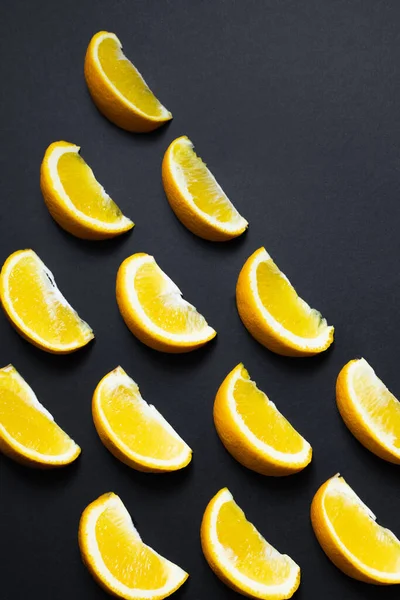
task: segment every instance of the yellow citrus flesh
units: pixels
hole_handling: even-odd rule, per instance
[[[139,302],[146,314],[157,326],[170,333],[179,334],[189,331],[201,331],[207,326],[205,318],[192,307],[182,300],[181,296],[177,295],[175,289],[166,278],[164,273],[155,262],[153,263],[147,263],[138,269],[135,278],[134,283],[137,293]]]
[[[228,490],[224,488],[212,499],[207,508],[204,515],[201,528],[201,539],[204,554],[214,572],[229,586],[243,594],[251,597],[278,600],[290,598],[299,586],[300,580],[300,569],[289,556],[281,554],[263,538],[256,528],[247,520],[244,513],[236,503]]]
[[[368,449],[389,462],[400,464],[400,403],[377,376],[372,368],[365,359],[352,360],[342,369],[338,377],[336,388],[336,393],[338,408],[346,424],[355,437]]]
[[[115,124],[129,131],[144,132],[153,130],[172,118],[171,114],[158,100],[149,88],[139,72],[123,53],[121,43],[115,34],[103,31],[94,35],[88,47],[85,60],[85,78],[92,97],[100,111]]]
[[[111,493],[102,496],[88,506],[83,513],[80,523],[79,532],[79,543],[83,558],[85,563],[98,583],[109,592],[122,598],[140,600],[160,600],[170,595],[184,583],[188,576],[184,571],[160,555],[151,548],[143,543],[137,531],[134,527],[129,514],[119,497]]]
[[[240,364],[230,372],[221,385],[216,396],[214,407],[214,420],[217,431],[223,443],[229,452],[243,465],[262,474],[278,476],[291,474],[299,471],[310,463],[312,456],[312,450],[310,445],[293,427],[269,399],[264,392],[258,389],[256,383],[252,381],[244,365]]]
[[[199,236],[212,241],[223,241],[236,237],[245,231],[248,225],[247,221],[239,214],[201,158],[195,152],[192,143],[185,135],[173,141],[167,150],[163,161],[162,174],[165,191],[172,208],[177,216],[187,228]]]
[[[318,336],[321,330],[325,325],[319,312],[315,310],[310,310],[309,306],[305,304],[297,294],[294,288],[272,260],[272,258],[259,264],[256,273],[258,293],[262,303],[265,308],[279,323],[292,332],[297,335],[306,338],[313,338]]]
[[[168,572],[161,558],[156,555],[148,546],[144,545],[134,532],[126,527],[125,523],[121,521],[120,511],[114,506],[104,510],[97,520],[95,531],[98,548],[106,566],[110,573],[126,586],[146,590],[161,588],[168,579]]]
[[[270,349],[282,355],[302,356],[313,355],[327,349],[333,341],[333,327],[329,327],[326,321],[319,312],[309,306],[297,293],[286,277],[279,269],[264,248],[259,248],[246,262],[239,275],[236,292],[237,305],[240,317],[251,334],[261,343]]]
[[[20,333],[34,344],[48,351],[58,353],[71,352],[85,345],[94,337],[91,329],[78,315],[65,299],[57,287],[51,274],[36,254],[32,250],[18,251],[10,256],[2,268],[1,277],[1,294],[2,304],[7,315]]]
[[[122,214],[119,208],[96,179],[92,170],[79,154],[79,147],[70,143],[59,141],[51,144],[46,151],[41,167],[41,174],[40,179],[42,192],[47,206],[51,214],[61,227],[80,238],[87,239],[103,239],[116,236],[129,230],[134,226],[133,222]]]
[[[51,415],[38,401],[33,391],[13,367],[11,365],[0,369],[0,449],[16,460],[34,466],[61,466],[72,462],[80,453],[80,449],[75,443],[54,421]]]
[[[294,454],[300,451],[303,447],[303,439],[286,419],[277,410],[275,406],[262,391],[258,389],[255,383],[251,381],[248,373],[246,369],[242,368],[241,373],[241,377],[236,382],[233,393],[237,412],[243,420],[245,424],[256,436],[260,440],[266,444],[281,452]]]
[[[156,472],[171,471],[182,468],[190,462],[192,453],[187,445],[158,412],[154,407],[147,404],[141,396],[138,385],[128,376],[122,368],[118,367],[104,377],[96,388],[93,399],[93,415],[96,428],[107,448],[118,458],[130,466],[139,470]]]
[[[124,261],[119,270],[117,278],[117,299],[122,316],[130,329],[141,341],[156,349],[171,352],[182,352],[192,350],[206,343],[216,335],[215,331],[207,325],[205,318],[190,304],[182,298],[181,292],[168,276],[163,272],[151,256],[144,254],[135,254]]]
[[[149,116],[156,117],[163,117],[165,114],[165,109],[147,86],[139,72],[123,53],[120,45],[114,38],[106,37],[101,42],[98,47],[98,56],[100,63],[105,75],[110,81],[127,100]]]
[[[391,531],[382,527],[376,523],[375,517],[353,491],[343,478],[336,476],[325,483],[318,491],[314,498],[311,511],[311,516],[314,530],[322,547],[331,560],[343,571],[354,578],[373,583],[400,583],[400,542]]]

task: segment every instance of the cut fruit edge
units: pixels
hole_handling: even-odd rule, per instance
[[[28,448],[19,442],[9,434],[7,430],[0,422],[0,435],[18,455],[28,460],[39,463],[56,466],[66,464],[78,457],[81,452],[80,447],[70,437],[71,445],[71,449],[63,454],[57,455],[49,455],[40,453],[33,449]],[[51,421],[55,423],[54,417],[39,401],[35,393],[15,368],[10,364],[0,370],[2,372],[9,372],[12,377],[25,392],[28,396],[30,405],[47,417]],[[63,431],[66,437],[69,435]]]
[[[264,247],[262,247],[254,253],[251,265],[250,278],[250,284],[251,292],[257,306],[258,310],[268,325],[275,333],[278,338],[284,339],[297,347],[312,351],[317,350],[330,344],[333,337],[334,326],[327,326],[326,318],[321,318],[326,325],[320,334],[314,338],[304,338],[293,333],[282,325],[266,310],[259,296],[257,282],[257,269],[261,262],[266,262],[272,259]],[[311,311],[314,310],[298,295],[299,302],[300,300],[303,306]],[[280,271],[281,276],[286,279],[290,286],[293,287],[284,273]]]
[[[68,145],[58,145],[54,142],[46,151],[42,168],[46,169],[53,185],[54,190],[70,212],[74,214],[79,221],[91,228],[98,228],[102,231],[119,232],[123,229],[131,229],[134,225],[133,221],[124,215],[116,222],[105,222],[89,216],[77,209],[65,191],[64,187],[60,179],[57,168],[58,162],[62,155],[68,153],[74,153],[79,154],[81,147],[74,144],[64,143]],[[102,196],[107,200],[110,198],[102,185],[97,181],[92,170],[89,165],[85,162],[99,186]]]
[[[94,333],[90,326],[82,319],[74,308],[69,303],[63,295],[56,284],[54,276],[36,253],[32,250],[28,250],[15,251],[6,261],[1,271],[0,278],[2,282],[3,294],[1,299],[3,306],[10,318],[20,331],[30,339],[34,341],[40,346],[53,350],[56,349],[65,352],[80,348],[94,338]],[[52,286],[52,290],[58,301],[66,307],[70,308],[80,323],[82,332],[85,338],[84,343],[71,342],[70,344],[53,344],[42,338],[34,331],[29,327],[25,323],[14,309],[12,301],[9,294],[8,282],[11,271],[24,255],[29,255],[35,260],[48,278]],[[5,281],[8,285],[3,285]]]
[[[141,537],[133,523],[132,518],[120,498],[115,493],[106,493],[90,504],[84,511],[81,518],[79,528],[79,542],[85,561],[108,589],[127,599],[138,600],[160,600],[170,595],[184,583],[188,577],[187,573],[177,565],[173,563],[142,542]],[[164,586],[155,590],[131,588],[122,583],[110,572],[105,563],[97,543],[96,534],[96,523],[103,512],[109,508],[117,509],[126,528],[130,530],[137,540],[147,546],[163,563],[169,569],[169,577]]]
[[[104,71],[98,56],[98,48],[103,41],[108,38],[113,39],[118,44],[121,54],[125,60],[131,63],[144,84],[151,92],[154,95],[140,72],[137,68],[123,53],[123,46],[119,39],[114,33],[104,31],[96,34],[89,44],[90,52],[97,68],[103,79],[122,103],[124,104],[127,109],[131,110],[144,119],[155,122],[163,122],[172,119],[172,113],[156,98],[159,103],[162,114],[156,117],[144,112],[134,104],[127,99],[110,80]]]
[[[139,256],[135,255],[125,260],[123,264],[124,268],[123,278],[124,288],[127,293],[127,297],[130,305],[135,312],[138,319],[144,324],[146,328],[165,340],[173,342],[181,342],[185,343],[204,341],[209,341],[216,335],[216,331],[208,325],[201,331],[202,335],[198,335],[191,333],[176,334],[167,332],[157,325],[147,316],[138,299],[134,283],[136,273],[140,267],[147,263],[154,263],[162,275],[168,287],[168,292],[174,295],[177,302],[183,307],[193,307],[198,313],[197,309],[183,298],[182,293],[178,287],[163,270],[159,267],[153,256],[140,254]]]
[[[303,449],[299,452],[295,454],[286,453],[279,451],[262,441],[250,430],[236,410],[234,395],[234,388],[237,381],[242,378],[241,372],[244,366],[241,362],[230,375],[228,393],[228,403],[231,415],[239,429],[243,434],[251,443],[258,450],[267,458],[289,466],[295,463],[303,464],[310,455],[311,450],[311,446],[301,435],[303,442]],[[278,410],[275,405],[262,390],[258,390],[264,394],[269,402]],[[248,380],[257,387],[255,382],[250,379]]]
[[[333,538],[345,557],[362,573],[369,576],[378,581],[382,581],[382,575],[387,582],[400,583],[400,573],[389,573],[372,568],[367,566],[348,549],[342,542],[340,538],[336,533],[326,512],[325,505],[325,498],[329,491],[333,489],[338,493],[345,496],[358,505],[365,513],[367,517],[376,522],[377,518],[376,516],[338,473],[327,481],[323,486],[322,495],[319,501],[320,507],[322,510],[324,521],[332,538]],[[400,544],[400,542],[393,532],[386,528],[379,526],[389,534]]]
[[[291,568],[290,575],[286,581],[279,585],[273,585],[269,586],[258,582],[248,577],[236,569],[234,565],[227,556],[226,550],[219,540],[217,533],[217,522],[220,509],[226,503],[231,501],[235,502],[231,493],[227,488],[223,488],[211,501],[206,511],[210,509],[211,514],[210,519],[210,524],[209,539],[212,546],[212,550],[218,558],[216,560],[227,578],[241,589],[248,590],[252,590],[264,598],[271,597],[283,598],[297,589],[300,575],[300,567],[288,555],[279,553],[276,549],[271,546],[275,552],[289,563]]]
[[[154,406],[147,403],[142,397],[138,387],[138,394],[142,403],[143,412],[145,412],[151,420],[157,421],[170,435],[184,444],[184,447],[180,455],[171,459],[155,459],[148,456],[139,454],[127,446],[115,433],[111,427],[103,411],[101,398],[103,393],[110,393],[114,389],[121,385],[126,387],[133,381],[121,367],[117,367],[100,381],[94,393],[93,402],[107,435],[111,440],[123,453],[134,461],[145,465],[149,467],[164,467],[164,468],[187,465],[190,462],[192,454],[192,450],[168,422]]]
[[[388,450],[391,454],[396,455],[400,460],[400,449],[389,442],[390,438],[385,432],[380,431],[375,422],[359,400],[353,386],[353,377],[354,373],[362,368],[369,378],[370,378],[379,385],[381,384],[383,389],[387,390],[393,397],[395,397],[380,378],[376,374],[374,370],[364,358],[356,359],[345,365],[344,370],[347,366],[346,380],[348,393],[354,409],[369,431],[370,435],[372,435],[377,443]]]
[[[249,225],[248,221],[242,217],[224,191],[211,172],[207,167],[210,177],[213,181],[217,190],[225,197],[227,202],[237,214],[238,218],[235,222],[221,222],[216,218],[201,210],[195,203],[192,196],[187,188],[186,180],[181,168],[175,160],[173,155],[175,145],[184,144],[194,150],[194,145],[187,136],[181,136],[171,143],[166,152],[166,159],[168,162],[170,172],[176,185],[179,189],[188,205],[196,212],[201,219],[208,222],[212,226],[219,230],[229,233],[243,232]],[[201,161],[200,157],[197,158]]]

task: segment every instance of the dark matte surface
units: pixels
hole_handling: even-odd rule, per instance
[[[396,1],[359,0],[271,1],[135,1],[77,0],[66,2],[3,2],[0,17],[1,63],[1,261],[18,248],[32,247],[52,270],[63,293],[96,331],[96,343],[72,356],[50,357],[21,339],[0,314],[0,364],[13,363],[58,421],[84,448],[78,463],[57,472],[34,472],[0,456],[1,600],[22,600],[26,598],[96,600],[107,598],[81,564],[76,538],[81,509],[103,492],[113,490],[123,498],[145,541],[189,571],[191,579],[174,597],[184,600],[238,597],[215,578],[202,557],[198,528],[207,502],[223,486],[228,486],[251,520],[278,549],[291,555],[303,568],[298,600],[382,600],[398,598],[398,589],[367,586],[347,578],[326,559],[312,533],[308,514],[312,495],[322,482],[339,470],[387,526],[400,533],[398,468],[375,458],[353,438],[340,420],[333,397],[338,370],[350,359],[363,354],[392,389],[400,395],[398,344],[400,324],[399,310],[400,122],[399,112],[400,6]],[[224,451],[211,422],[214,395],[223,377],[241,360],[252,375],[315,449],[313,462],[302,474],[279,480],[259,476],[241,467]],[[234,299],[235,280],[246,257],[263,244],[301,293],[336,326],[336,343],[329,353],[314,359],[282,359],[262,348],[247,333],[237,315]],[[146,399],[155,404],[194,449],[194,463],[181,473],[163,476],[138,474],[113,458],[99,441],[91,420],[91,395],[100,378],[119,363],[137,380]],[[184,356],[169,356],[151,351],[135,340],[119,316],[114,293],[115,274],[122,259],[137,251],[150,252],[218,331],[218,339],[203,350]],[[111,195],[137,224],[132,233],[109,243],[83,243],[61,230],[48,215],[39,190],[39,166],[47,144],[60,138],[82,145],[82,154]],[[184,229],[175,218],[163,194],[160,177],[161,157],[171,139],[187,133],[237,207],[251,223],[244,238],[224,245],[203,242]],[[125,50],[175,117],[172,123],[153,135],[130,135],[112,125],[98,113],[88,95],[82,74],[84,52],[91,36],[102,28],[118,33]]]

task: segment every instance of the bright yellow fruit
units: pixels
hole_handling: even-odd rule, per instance
[[[132,221],[123,215],[119,208],[96,179],[91,169],[79,154],[80,147],[63,141],[51,143],[47,149],[41,165],[40,183],[43,196],[50,213],[58,224],[67,231],[80,238],[98,240],[114,237],[131,229],[135,225]]]
[[[165,192],[172,209],[181,222],[191,231],[198,236],[211,241],[227,241],[240,235],[248,228],[248,222],[239,214],[201,158],[196,155],[192,142],[185,136],[181,136],[172,142],[165,153],[162,165],[162,178]]]
[[[97,107],[110,121],[124,129],[135,132],[145,132],[152,131],[171,119],[172,115],[158,100],[150,90],[140,73],[122,52],[122,45],[115,34],[104,31],[101,31],[94,35],[90,42],[86,53],[84,69],[85,77],[91,96]]]
[[[325,482],[316,493],[312,502],[311,511],[311,520],[315,534],[325,553],[336,566],[349,576],[368,583],[379,584],[400,584],[400,542],[392,532],[376,523],[376,517],[354,492],[341,476],[337,475]]]
[[[245,466],[261,474],[279,476],[287,475],[300,471],[310,463],[312,456],[312,450],[310,444],[300,435],[277,409],[274,403],[269,400],[265,393],[258,389],[255,382],[251,380],[249,374],[241,362],[227,376],[221,385],[216,396],[214,406],[214,422],[218,433],[224,445],[236,460]]]
[[[171,353],[188,352],[200,347],[215,337],[216,333],[207,323],[205,319],[193,306],[183,299],[180,290],[175,284],[159,267],[152,256],[142,253],[137,253],[127,258],[121,265],[117,273],[116,291],[118,306],[126,324],[133,334],[141,341],[154,349]]]
[[[281,554],[263,538],[256,528],[249,522],[227,488],[223,488],[215,495],[206,508],[201,525],[201,540],[203,552],[208,563],[217,576],[227,585],[236,591],[246,596],[267,600],[285,600],[291,598],[299,586],[300,582],[300,568],[289,556]]]
[[[377,376],[372,368],[364,358],[348,362],[339,373],[336,386],[336,396],[338,408],[343,419],[349,429],[360,442],[373,453],[390,462],[400,465],[400,403]]]
[[[128,600],[161,600],[171,595],[186,581],[189,575],[179,567],[163,557],[143,543],[126,508],[119,497],[113,493],[106,493],[87,506],[82,515],[79,527],[79,544],[83,561],[97,582],[108,592],[118,597]]]
[[[61,293],[56,284],[52,274],[33,250],[22,250],[14,253],[8,257],[2,268],[0,276],[0,295],[3,308],[7,316],[20,335],[39,348],[52,353],[63,354],[72,352],[87,344],[94,336],[93,332],[87,323],[82,320]]]
[[[12,365],[0,369],[0,450],[16,461],[33,467],[46,468],[64,466],[74,461],[79,455],[81,451],[79,447],[54,421],[53,417],[39,402],[34,392]]]
[[[319,312],[311,308],[305,301],[300,298],[286,276],[281,272],[265,249],[261,247],[248,258],[241,271],[237,282],[236,293],[237,308],[242,321],[253,337],[266,347],[278,354],[290,356],[305,356],[314,355],[327,349],[333,341],[334,328],[327,325],[326,321]]]
[[[140,471],[153,472],[162,472],[175,471],[188,465],[192,457],[192,451],[154,406],[147,404],[140,394],[139,387],[126,373],[121,367],[117,367],[103,378],[97,386],[93,397],[92,410],[95,427],[102,441],[112,454],[128,465]]]

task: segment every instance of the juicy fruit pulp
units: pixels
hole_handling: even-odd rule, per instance
[[[352,381],[355,394],[361,405],[373,423],[374,427],[385,441],[386,438],[395,449],[400,449],[400,403],[384,384],[376,375],[372,368],[363,360],[361,365],[353,371],[353,377]]]
[[[380,526],[371,518],[371,514],[355,495],[349,485],[345,484],[337,488],[333,487],[325,497],[324,504],[327,516],[334,529],[336,534],[349,551],[368,567],[387,573],[400,573],[400,543],[390,531]]]
[[[70,151],[61,155],[58,161],[57,166],[58,173],[60,180],[67,195],[77,210],[88,216],[98,220],[104,223],[115,223],[119,221],[123,218],[123,214],[117,205],[108,195],[96,179],[92,170],[78,153]]]
[[[200,331],[207,327],[207,323],[205,319],[193,306],[183,299],[178,288],[172,281],[158,266],[155,262],[147,262],[140,267],[137,271],[134,282],[139,302],[147,316],[151,319],[152,322],[164,331],[174,334],[184,334],[188,332],[193,332]]]
[[[257,268],[256,276],[259,296],[263,305],[270,314],[286,329],[299,336],[306,338],[316,338],[326,326],[326,322],[318,311],[309,307],[298,295],[293,287],[284,275],[275,264],[272,259],[260,263]]]
[[[179,177],[185,184],[185,186],[196,206],[203,212],[222,223],[233,223],[236,221],[241,222],[242,218],[221,188],[201,158],[197,156],[190,141],[185,137],[181,142],[174,145],[174,151],[173,156],[176,168],[178,169]]]
[[[95,528],[96,539],[100,553],[107,568],[115,578],[128,587],[144,590],[160,589],[166,582],[168,578],[168,572],[161,558],[150,548],[143,543],[138,535],[123,516],[117,506],[112,506],[105,509],[98,519]]]
[[[98,57],[102,68],[106,76],[125,98],[141,111],[152,117],[164,117],[167,111],[161,104],[148,87],[141,75],[131,62],[124,55],[119,44],[115,39],[107,37],[99,43],[98,52]]]
[[[266,541],[252,524],[248,522],[243,512],[233,500],[223,504],[219,511],[216,525],[218,540],[222,545],[227,556],[237,570],[251,579],[268,586],[279,585],[286,581],[291,571],[291,567],[288,561],[274,548]]]
[[[72,307],[67,302],[58,289],[51,274],[36,254],[32,251],[21,251],[15,261],[10,271],[7,270],[7,261],[2,271],[3,286],[2,299],[3,305],[14,323],[13,316],[16,314],[30,331],[40,338],[40,343],[47,343],[52,350],[72,346],[76,348],[82,346],[92,339],[93,335],[88,325],[82,321]],[[12,304],[10,313],[9,301]],[[8,260],[12,260],[11,256]]]
[[[268,398],[265,393],[258,389],[255,383],[251,379],[246,369],[242,366],[241,373],[241,377],[238,378],[234,386],[233,393],[236,409],[245,424],[255,435],[260,440],[266,444],[281,452],[295,454],[303,449],[304,440]]]

